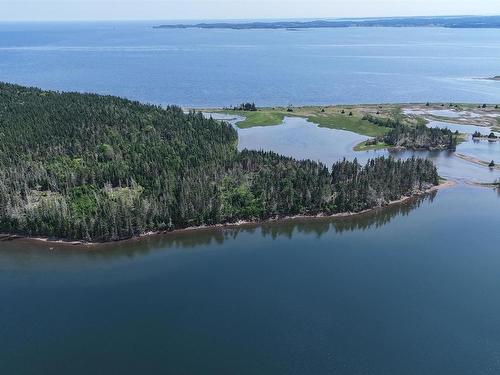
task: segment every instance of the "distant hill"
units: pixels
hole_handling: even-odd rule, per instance
[[[500,16],[448,16],[446,17],[407,17],[385,18],[345,19],[301,21],[252,22],[216,23],[180,24],[167,24],[156,26],[154,28],[163,29],[180,29],[191,28],[214,29],[234,29],[238,30],[251,29],[289,29],[293,30],[315,28],[335,28],[358,27],[434,27],[457,28],[500,28]]]

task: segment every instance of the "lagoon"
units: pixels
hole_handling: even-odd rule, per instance
[[[440,121],[436,121],[432,120],[427,123],[427,127],[436,128],[448,128],[453,132],[458,131],[459,133],[463,133],[472,135],[476,131],[486,135],[490,134],[492,131],[491,127],[483,126],[471,125],[455,123]]]
[[[286,117],[281,125],[240,129],[235,126],[238,132],[239,141],[238,148],[272,151],[298,159],[310,159],[321,162],[329,167],[335,162],[345,158],[349,160],[356,158],[362,163],[372,158],[391,155],[397,158],[408,158],[413,156],[431,158],[436,165],[441,176],[448,179],[471,183],[491,183],[500,178],[500,171],[491,169],[463,160],[450,151],[394,151],[384,150],[354,151],[353,147],[357,144],[369,138],[368,137],[342,130],[322,128],[304,118],[292,117]],[[500,160],[500,142],[477,141],[469,138],[457,146],[457,152],[483,160]],[[223,119],[233,124],[242,119],[236,117],[217,114],[212,114],[212,118]],[[455,125],[460,126],[468,127],[465,125]]]

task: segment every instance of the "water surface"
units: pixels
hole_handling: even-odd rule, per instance
[[[156,237],[89,250],[17,241],[0,243],[0,340],[3,344],[0,359],[3,374],[69,373],[76,374],[142,373],[293,374],[497,374],[500,370],[498,355],[500,351],[500,253],[498,247],[500,197],[491,189],[459,187],[441,191],[434,197],[363,217],[344,220],[294,221],[235,229],[195,232]]]
[[[292,32],[285,30],[209,30],[191,29],[181,30],[153,29],[154,22],[93,23],[0,23],[0,80],[51,89],[86,91],[117,95],[160,104],[177,104],[192,107],[218,107],[234,105],[246,101],[255,101],[258,106],[312,104],[410,102],[500,102],[500,81],[479,79],[498,75],[500,63],[500,29],[380,28],[312,29]]]
[[[500,310],[499,194],[494,190],[461,185],[410,203],[347,219],[296,220],[235,228],[182,232],[90,248],[22,241],[0,242],[0,372],[7,374],[136,374],[140,373],[213,374],[499,374]],[[294,32],[251,30],[153,30],[150,23],[0,23],[0,80],[52,89],[87,91],[118,95],[160,104],[179,104],[191,107],[220,107],[253,100],[259,105],[451,101],[462,102],[500,102],[500,82],[475,78],[497,76],[500,62],[500,30],[410,29],[329,29]],[[319,128],[303,119],[287,118],[282,126],[238,130],[241,148],[268,149],[298,158],[309,158],[330,164],[343,157],[365,161],[372,156],[387,155],[388,151],[354,152],[351,147],[366,137],[343,131]],[[500,172],[466,162],[447,152],[423,152],[418,155],[434,159],[442,176],[465,181],[493,181]],[[498,153],[498,145],[466,142],[457,151],[486,158]],[[410,157],[414,152],[394,153],[395,157]]]
[[[431,128],[447,128],[453,132],[457,131],[460,133],[472,134],[477,131],[483,134],[488,135],[493,130],[489,127],[485,126],[481,126],[466,124],[455,123],[430,120],[426,125]]]
[[[431,159],[437,165],[439,175],[448,179],[470,182],[483,182],[490,183],[500,178],[500,171],[479,165],[463,160],[450,151],[390,151],[386,150],[354,151],[353,147],[357,144],[369,138],[368,137],[346,131],[319,127],[303,118],[286,117],[281,125],[256,127],[243,129],[237,128],[239,140],[238,149],[246,149],[272,151],[298,159],[310,159],[322,162],[329,167],[334,163],[345,158],[349,160],[356,158],[363,164],[370,158],[392,155],[397,158],[408,158],[413,156]],[[483,160],[500,160],[500,142],[476,141],[470,138],[465,142],[460,143],[457,147],[457,152]],[[218,115],[213,118],[222,118],[234,123],[241,119],[230,116],[217,117]]]

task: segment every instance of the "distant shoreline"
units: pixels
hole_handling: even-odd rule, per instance
[[[249,220],[223,224],[197,226],[177,229],[169,231],[152,231],[136,236],[113,241],[99,242],[90,242],[57,238],[54,239],[46,237],[32,237],[14,234],[4,233],[0,233],[0,243],[3,241],[26,240],[32,242],[41,242],[49,244],[75,246],[95,247],[135,240],[153,236],[173,234],[206,229],[229,228],[234,228],[249,225],[256,225],[273,222],[300,219],[308,219],[312,220],[322,218],[329,218],[334,219],[360,216],[378,210],[387,208],[398,204],[402,204],[418,197],[424,196],[438,190],[454,187],[457,183],[452,180],[440,181],[440,184],[431,187],[423,191],[419,191],[409,196],[404,196],[397,200],[391,201],[383,206],[375,207],[358,212],[347,212],[328,215],[321,214],[313,215],[303,215],[283,216],[261,220]]]
[[[268,22],[264,21],[246,22],[220,22],[188,24],[165,24],[154,26],[155,29],[185,29],[189,28],[212,29],[253,30],[253,29],[268,30],[291,30],[319,28],[338,28],[361,27],[433,27],[456,28],[500,28],[500,16],[442,16],[440,17],[395,17],[348,19],[297,21],[272,21]]]

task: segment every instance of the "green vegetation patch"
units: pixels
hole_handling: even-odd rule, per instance
[[[377,126],[357,116],[350,116],[346,114],[339,114],[337,115],[332,114],[328,115],[308,116],[309,121],[314,123],[321,127],[350,131],[363,135],[372,136],[370,137],[382,136],[388,132],[389,128]]]
[[[88,216],[93,215],[97,212],[99,191],[94,185],[81,185],[70,189],[69,194],[69,201],[73,211],[78,217],[83,218]]]
[[[350,131],[356,133],[373,137],[385,135],[389,130],[387,127],[372,123],[364,118],[365,112],[365,108],[342,107],[338,106],[331,107],[307,106],[303,107],[286,107],[260,108],[256,111],[249,111],[227,110],[217,112],[228,114],[232,114],[244,117],[245,119],[236,123],[239,128],[248,128],[256,126],[273,126],[282,124],[285,116],[296,117],[301,117],[321,127]],[[390,108],[389,116],[393,115],[394,108]]]
[[[248,111],[238,111],[230,112],[240,116],[245,117],[245,119],[236,123],[236,127],[237,126],[242,129],[247,128],[258,126],[269,126],[282,125],[285,115],[284,113],[267,110],[260,110],[252,112]]]
[[[257,199],[251,190],[251,184],[247,181],[243,181],[239,183],[235,178],[225,177],[222,183],[221,192],[221,198],[223,210],[222,215],[230,220],[234,220],[235,218],[242,217],[257,219],[261,217],[264,213],[264,208],[260,199]]]
[[[354,151],[359,151],[378,150],[387,148],[391,146],[383,142],[378,142],[375,144],[367,144],[367,140],[358,144],[354,147]]]

